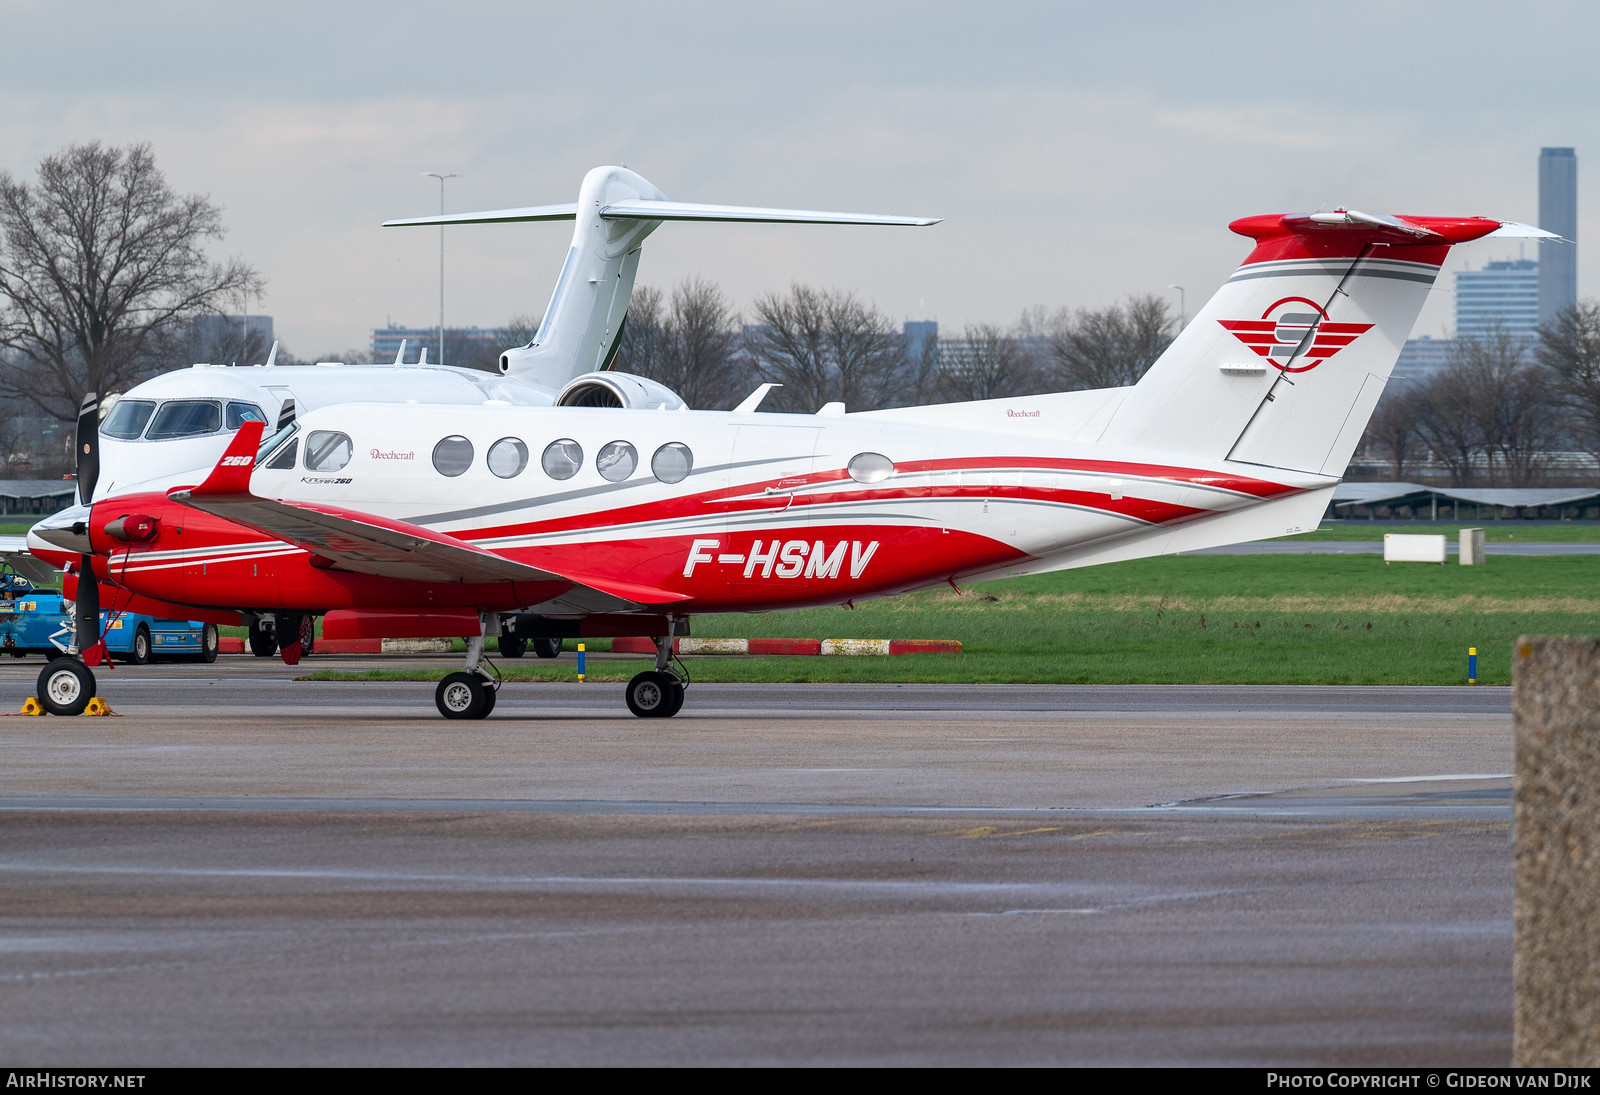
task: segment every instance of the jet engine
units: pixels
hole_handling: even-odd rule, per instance
[[[558,407],[603,407],[652,410],[678,410],[687,408],[685,401],[669,388],[652,380],[626,373],[612,372],[594,372],[575,377],[561,390],[555,402]]]

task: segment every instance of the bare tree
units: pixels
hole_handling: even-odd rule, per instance
[[[156,368],[189,319],[261,290],[262,278],[243,261],[210,262],[201,248],[223,234],[220,210],[202,195],[176,195],[157,168],[148,145],[108,149],[97,142],[70,147],[41,161],[36,184],[30,185],[0,171],[0,345],[12,351],[13,367],[0,372],[0,394],[25,399],[61,420],[74,417],[83,394],[125,388]]]
[[[705,409],[733,407],[745,393],[736,382],[739,337],[736,331],[737,317],[716,285],[695,277],[681,282],[673,291],[669,309],[661,326],[655,372],[648,375],[677,392],[692,408]]]
[[[1422,412],[1420,405],[1420,389],[1407,385],[1405,381],[1391,381],[1392,387],[1386,390],[1369,422],[1363,441],[1363,448],[1389,461],[1397,480],[1405,480],[1407,465],[1422,457],[1426,447],[1418,425]]]
[[[653,377],[660,366],[662,331],[662,294],[657,288],[638,285],[633,292],[620,338],[618,352],[613,365],[615,370],[641,376]]]
[[[844,402],[849,409],[862,410],[899,405],[915,397],[919,371],[911,360],[905,336],[888,317],[848,293],[822,290],[796,284],[785,295],[767,294],[754,303],[756,324],[747,332],[746,349],[763,378],[785,385],[771,399],[778,409],[812,413],[828,402]]]
[[[1569,428],[1576,444],[1600,459],[1600,302],[1590,299],[1561,310],[1552,322],[1539,327],[1538,360],[1555,374],[1557,396],[1570,413]]]
[[[1538,477],[1555,436],[1553,376],[1542,366],[1529,361],[1528,342],[1495,323],[1480,337],[1457,338],[1452,348],[1450,370],[1460,375],[1468,393],[1468,414],[1475,423],[1491,477],[1521,486]]]
[[[1457,486],[1472,486],[1475,478],[1474,459],[1482,444],[1482,435],[1472,410],[1473,393],[1466,377],[1457,369],[1450,367],[1423,382],[1414,396],[1417,430],[1436,459],[1443,463]]]
[[[1175,321],[1165,300],[1152,294],[1131,295],[1125,303],[1098,310],[1081,309],[1073,314],[1064,309],[1052,314],[1036,310],[1024,314],[1023,333],[1042,336],[1048,358],[1061,384],[1069,390],[1125,386],[1135,384],[1173,340]]]
[[[992,323],[967,326],[959,339],[941,341],[939,345],[939,369],[936,393],[939,400],[962,401],[1000,398],[1031,393],[1039,389],[1035,362],[1028,349],[1017,336]]]

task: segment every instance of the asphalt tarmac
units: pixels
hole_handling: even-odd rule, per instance
[[[446,722],[434,712],[430,685],[298,682],[278,663],[226,656],[212,666],[159,664],[101,674],[118,718],[0,718],[0,1057],[7,1065],[570,1064],[1507,1064],[1511,1033],[1510,717],[1508,689],[695,685],[677,719],[634,720],[616,684],[509,684],[486,722]],[[42,663],[0,661],[0,709],[18,709]]]

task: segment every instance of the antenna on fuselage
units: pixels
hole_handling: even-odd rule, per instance
[[[264,366],[266,368],[271,368],[275,366],[275,360],[280,345],[279,341],[275,340],[271,348],[267,359]]]
[[[402,338],[395,358],[391,366],[397,368],[401,367],[403,363],[403,359],[407,344],[407,339]]]

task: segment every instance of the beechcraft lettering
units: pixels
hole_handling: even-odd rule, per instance
[[[722,541],[715,539],[697,539],[692,542],[683,571],[683,577],[690,578],[699,564],[742,565],[743,578],[762,577],[821,579],[839,578],[848,551],[850,575],[851,580],[860,580],[879,545],[880,541],[837,541],[831,547],[823,540],[754,540],[748,552],[719,552]]]

